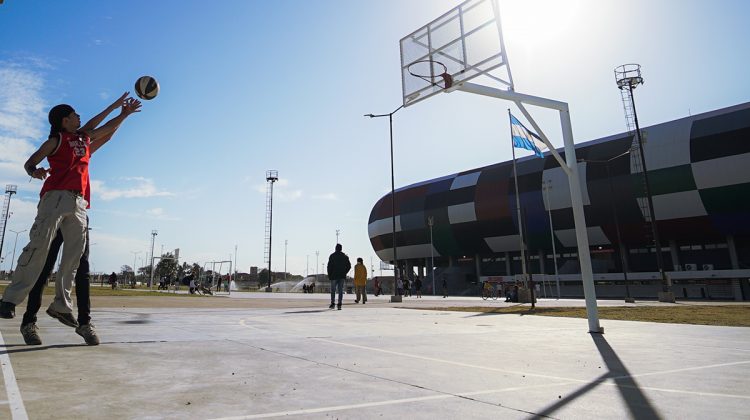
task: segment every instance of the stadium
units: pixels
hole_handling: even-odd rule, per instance
[[[750,295],[750,106],[749,102],[640,129],[665,271],[676,299],[747,300]],[[514,282],[522,272],[521,251],[512,162],[508,161],[444,176],[396,189],[395,214],[398,266],[423,277],[428,290],[432,288],[432,277],[447,281],[450,294],[477,295],[483,281]],[[597,297],[608,298],[630,297],[654,299],[662,288],[641,168],[633,133],[622,133],[576,145]],[[533,156],[517,159],[517,179],[529,271],[540,285],[541,296],[557,296],[558,283],[561,297],[583,297],[583,291],[578,260],[568,178],[548,151],[542,159]],[[390,192],[376,203],[369,216],[368,231],[371,245],[382,261],[393,263],[392,205]]]

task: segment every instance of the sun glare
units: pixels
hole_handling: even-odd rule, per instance
[[[541,44],[548,43],[567,31],[575,30],[576,26],[586,19],[581,15],[586,11],[582,0],[563,1],[559,0],[499,0],[500,10],[504,36],[507,44],[523,45],[527,48],[533,48]]]

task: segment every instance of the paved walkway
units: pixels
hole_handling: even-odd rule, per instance
[[[93,315],[103,344],[97,347],[86,347],[73,330],[44,315],[39,317],[43,346],[25,346],[18,330],[20,319],[0,320],[0,362],[4,375],[0,391],[0,418],[45,418],[76,419],[126,418],[223,419],[290,417],[295,418],[408,418],[413,419],[474,418],[488,419],[575,418],[746,418],[750,400],[750,328],[679,325],[602,320],[606,335],[588,335],[586,319],[408,310],[386,303],[388,297],[371,299],[366,306],[346,303],[342,311],[328,310],[326,295],[263,294],[254,297],[235,293],[230,301],[249,306],[277,306],[265,308],[165,308],[105,307],[95,300]],[[440,298],[423,298],[423,303],[447,301]],[[190,298],[160,298],[190,302]]]

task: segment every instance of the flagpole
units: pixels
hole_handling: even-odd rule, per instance
[[[523,236],[523,231],[521,215],[520,196],[517,179],[517,175],[515,151],[515,146],[512,139],[513,135],[512,130],[512,118],[510,110],[509,108],[508,110],[511,132],[511,141],[513,161],[513,167],[515,191],[518,223],[519,229],[520,244],[521,252],[521,257],[523,280],[525,283],[526,279],[527,271],[525,255],[525,244]]]

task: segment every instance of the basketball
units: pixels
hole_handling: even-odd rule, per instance
[[[145,100],[150,100],[154,98],[158,95],[159,91],[159,85],[156,79],[150,76],[142,76],[136,81],[135,86],[135,91],[138,97]]]

